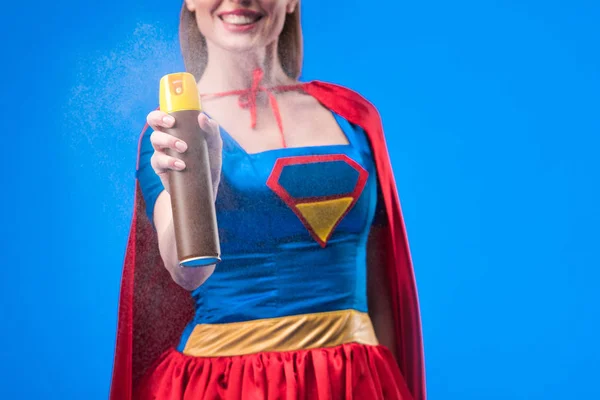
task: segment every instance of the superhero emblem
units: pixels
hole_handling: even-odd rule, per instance
[[[311,235],[324,248],[338,225],[358,200],[365,186],[368,176],[368,172],[348,156],[341,155],[319,155],[287,157],[278,159],[267,181],[267,186],[276,193],[297,216]]]

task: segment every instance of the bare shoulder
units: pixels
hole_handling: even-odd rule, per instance
[[[293,110],[295,117],[306,122],[318,123],[325,121],[327,122],[332,120],[332,112],[311,95],[301,92],[295,92],[294,96],[290,98],[289,103]]]
[[[347,110],[355,108],[358,113],[379,117],[379,111],[372,101],[356,90],[337,84],[325,82],[314,83],[321,93],[327,92],[330,102],[333,94],[336,103],[343,106],[342,108]],[[294,101],[299,110],[302,110],[304,115],[311,114],[317,117],[331,114],[331,110],[326,107],[309,92],[295,92]]]
[[[347,140],[331,111],[312,96],[308,94],[295,92],[286,102],[288,121],[288,126],[295,127],[289,130],[290,139],[289,142],[298,145],[317,145],[346,144]]]

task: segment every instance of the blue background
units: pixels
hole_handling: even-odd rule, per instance
[[[598,1],[432,0],[416,2],[380,1],[304,2],[305,66],[303,78],[330,81],[352,87],[372,101],[381,111],[402,201],[420,290],[430,399],[600,399],[598,327],[599,168],[600,44]],[[147,112],[156,106],[159,77],[181,68],[176,32],[179,2],[109,0],[102,2],[64,1],[3,5],[2,108],[2,277],[0,281],[0,385],[3,398],[106,399],[111,375],[120,275],[132,208],[137,137]]]

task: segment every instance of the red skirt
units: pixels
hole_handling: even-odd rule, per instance
[[[392,354],[386,347],[351,343],[334,347],[281,352],[266,352],[241,356],[221,357],[201,357],[187,356],[173,349],[166,351],[141,381],[134,398],[138,400],[211,400],[215,399],[232,400],[340,400],[345,399],[368,400],[412,400],[411,396]]]

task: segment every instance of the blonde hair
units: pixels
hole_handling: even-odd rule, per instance
[[[199,80],[205,69],[208,59],[206,40],[199,30],[197,24],[194,12],[189,11],[184,3],[181,11],[180,18],[179,35],[181,50],[185,67],[188,72],[192,73],[197,80]],[[298,2],[294,12],[286,15],[286,17],[283,28],[278,40],[278,56],[284,71],[290,78],[297,79],[300,75],[302,66],[303,50],[303,44],[300,17],[300,2]]]

